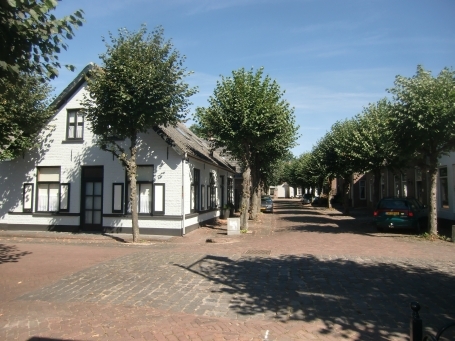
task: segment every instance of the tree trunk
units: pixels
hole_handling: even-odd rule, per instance
[[[137,153],[137,135],[133,135],[131,139],[131,144],[130,148],[131,156],[128,161],[128,165],[127,170],[130,183],[130,197],[132,220],[132,230],[133,242],[138,242],[139,238],[138,210],[137,195],[136,177],[137,169],[136,159]]]
[[[251,201],[251,206],[249,212],[249,219],[254,220],[257,218],[257,215],[260,209],[260,180],[256,170],[253,168],[251,171],[251,182],[252,186]]]
[[[374,176],[373,183],[373,189],[374,193],[373,194],[373,201],[372,206],[373,204],[373,209],[375,209],[380,199],[381,191],[381,169],[379,168],[373,171]]]
[[[240,208],[240,223],[241,229],[247,230],[248,228],[249,207],[250,197],[250,169],[248,166],[244,171],[242,175],[243,176],[242,191],[242,196]]]
[[[350,211],[349,204],[349,195],[351,183],[349,175],[344,178],[343,187],[343,214],[345,215],[349,215]]]
[[[329,209],[333,209],[332,208],[331,198],[333,193],[332,188],[332,178],[329,177],[328,180],[328,195],[327,193],[328,207]]]
[[[434,162],[429,168],[430,176],[430,196],[429,215],[428,219],[430,234],[434,235],[438,235],[437,224],[437,185],[438,167],[434,166]]]

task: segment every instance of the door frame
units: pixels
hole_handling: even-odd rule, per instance
[[[104,166],[81,166],[81,191],[80,214],[80,229],[84,231],[92,231],[103,232],[103,216],[104,182]],[[86,184],[89,182],[101,182],[101,220],[100,224],[85,224],[85,215],[86,211],[85,207],[86,191]],[[101,176],[85,176],[85,170],[90,169],[95,169],[97,168],[101,170]]]

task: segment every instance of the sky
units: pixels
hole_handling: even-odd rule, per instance
[[[362,112],[363,108],[385,97],[392,98],[386,89],[393,87],[396,75],[411,77],[416,73],[417,65],[421,65],[435,76],[445,67],[455,68],[455,0],[150,0],[62,0],[53,14],[60,18],[82,8],[86,23],[75,31],[75,37],[68,42],[69,48],[59,55],[60,63],[76,65],[75,73],[62,68],[59,77],[51,83],[57,96],[89,62],[102,65],[99,56],[107,50],[102,38],[109,38],[109,32],[116,36],[119,28],[127,28],[130,32],[138,31],[142,24],[146,24],[149,31],[160,25],[164,28],[164,35],[186,59],[184,66],[194,73],[185,80],[192,86],[198,86],[199,92],[190,99],[193,104],[188,123],[192,124],[191,115],[196,107],[208,106],[207,99],[211,96],[218,80],[241,68],[252,69],[264,68],[264,73],[277,81],[284,93],[283,98],[289,102],[300,128],[296,147],[291,150],[296,157],[311,150],[336,121],[348,119]]]

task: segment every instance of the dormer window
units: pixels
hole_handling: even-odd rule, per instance
[[[82,140],[83,138],[83,129],[84,121],[83,116],[81,112],[77,110],[70,110],[72,111],[68,111],[67,130],[67,140],[76,139]]]

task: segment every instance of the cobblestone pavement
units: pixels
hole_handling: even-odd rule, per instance
[[[416,299],[422,305],[421,315],[428,328],[434,330],[455,317],[455,244],[441,241],[430,242],[402,232],[377,234],[371,226],[369,216],[359,214],[347,217],[334,210],[303,207],[296,201],[277,200],[275,214],[261,214],[258,222],[250,222],[250,233],[228,238],[224,224],[204,227],[183,237],[166,239],[146,238],[138,246],[127,242],[130,236],[115,236],[54,234],[0,233],[0,340],[289,340],[407,340],[409,332],[410,302]]]

